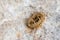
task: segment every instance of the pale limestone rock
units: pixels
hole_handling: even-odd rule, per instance
[[[0,0],[0,40],[60,40],[60,0]],[[41,12],[41,11],[45,12],[46,16],[45,18],[46,18],[45,22],[43,23],[42,27],[36,30],[32,30],[28,29],[25,23],[30,16],[33,12]],[[19,33],[17,34],[22,36],[17,37],[16,33]]]

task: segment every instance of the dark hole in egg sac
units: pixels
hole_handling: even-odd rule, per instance
[[[35,18],[32,19],[36,22],[40,21],[39,20],[39,19],[36,15]]]
[[[38,18],[34,21],[37,22],[39,21],[39,18]]]
[[[32,19],[35,20],[37,19],[37,16],[36,16]]]
[[[40,18],[41,18],[41,16],[37,16]]]
[[[35,23],[31,21],[30,24],[31,25],[33,25]]]

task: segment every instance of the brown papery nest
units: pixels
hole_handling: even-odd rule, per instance
[[[28,17],[27,26],[28,28],[33,29],[37,29],[42,26],[43,23],[45,19],[45,15],[44,12],[34,12],[30,17],[29,19]]]

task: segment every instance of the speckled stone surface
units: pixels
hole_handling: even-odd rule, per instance
[[[0,40],[60,40],[60,0],[0,0]],[[42,27],[36,30],[32,30],[28,29],[25,23],[26,21],[30,16],[33,12],[41,12],[42,11],[46,14],[45,19],[46,19],[44,23],[43,22]]]

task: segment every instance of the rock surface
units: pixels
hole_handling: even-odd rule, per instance
[[[60,40],[60,0],[0,0],[0,40]],[[40,28],[36,30],[31,30],[28,28],[27,27],[25,24],[26,21],[30,16],[33,12],[41,12],[41,11],[45,13],[47,15],[45,17],[46,19],[41,28]]]

